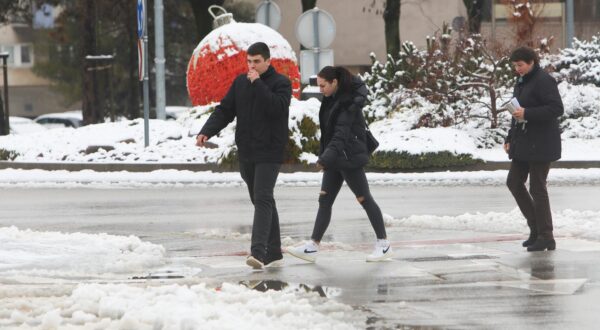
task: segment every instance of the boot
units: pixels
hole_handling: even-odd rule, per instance
[[[546,239],[538,238],[535,242],[534,244],[533,244],[526,248],[528,252],[537,251],[551,250],[555,250],[556,248],[556,243],[554,239]]]
[[[523,247],[528,247],[534,244],[537,239],[537,233],[533,232],[535,231],[530,231],[529,238],[521,243]]]

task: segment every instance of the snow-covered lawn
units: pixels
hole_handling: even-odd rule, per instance
[[[216,163],[230,152],[234,146],[235,124],[231,124],[217,136],[212,138],[213,148],[199,148],[195,146],[195,137],[216,104],[196,107],[179,115],[177,121],[150,120],[150,146],[144,149],[144,127],[142,119],[130,120],[86,126],[77,129],[67,128],[0,137],[0,149],[12,151],[18,154],[14,160],[22,162],[165,163]],[[500,143],[491,138],[497,133],[490,133],[486,120],[475,120],[449,127],[411,129],[424,109],[433,105],[421,100],[423,109],[411,108],[396,112],[371,124],[370,128],[381,143],[379,151],[404,151],[413,154],[446,151],[461,154],[469,154],[476,158],[488,161],[508,161]],[[563,82],[559,86],[565,107],[565,116],[561,123],[563,130],[563,160],[600,160],[600,88],[590,85],[573,85]],[[289,124],[292,141],[302,149],[302,141],[307,138],[299,130],[302,119],[306,117],[317,123],[320,102],[315,98],[304,101],[292,99]],[[510,119],[505,112],[500,115],[500,133],[505,131]],[[313,154],[303,153],[299,159],[314,163],[316,158]],[[474,108],[472,112],[485,110]],[[490,145],[486,149],[481,145]]]

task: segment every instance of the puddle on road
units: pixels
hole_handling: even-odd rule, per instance
[[[339,296],[342,292],[341,288],[327,287],[318,285],[312,286],[300,283],[290,283],[277,280],[252,280],[248,281],[240,281],[239,284],[260,292],[265,292],[269,290],[279,291],[307,293],[314,292],[325,298],[331,298]]]
[[[493,259],[499,259],[495,256],[483,255],[467,255],[465,256],[436,256],[430,257],[408,258],[402,258],[401,260],[405,261],[414,262],[423,262],[446,261],[469,260]]]

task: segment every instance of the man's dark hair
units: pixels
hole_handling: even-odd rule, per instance
[[[261,55],[262,56],[264,60],[266,60],[270,58],[270,51],[268,45],[263,42],[258,42],[253,44],[248,48],[247,53],[249,55],[253,56],[257,55]]]
[[[519,47],[512,52],[510,56],[510,61],[512,62],[523,61],[529,64],[533,62],[535,62],[535,64],[539,64],[539,59],[536,52],[532,48],[528,47]]]

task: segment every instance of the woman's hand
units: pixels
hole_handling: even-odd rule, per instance
[[[505,143],[503,147],[505,152],[508,154],[509,152],[510,147],[510,143]]]
[[[524,120],[525,109],[521,107],[519,107],[512,115],[515,119],[520,120]]]

